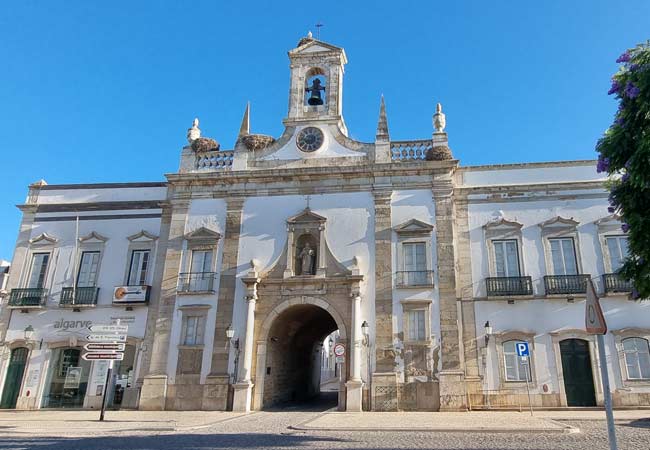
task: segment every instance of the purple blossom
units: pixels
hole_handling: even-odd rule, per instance
[[[628,173],[624,173],[621,179],[621,181],[624,183],[628,181],[630,177],[630,174]]]
[[[627,161],[624,166],[627,171],[628,169],[628,172],[630,168],[632,163],[631,159]]]
[[[631,295],[631,298],[635,300],[640,298],[640,294],[639,293],[636,289],[637,288],[633,288],[630,295]]]
[[[597,172],[599,173],[606,172],[610,169],[609,168],[610,161],[608,157],[604,157],[600,156],[598,160],[597,167]]]
[[[608,197],[609,204],[615,207],[616,207],[620,204],[613,193],[610,193]]]
[[[629,231],[630,227],[628,223],[623,223],[621,227],[622,231],[626,233]]]
[[[612,214],[616,212],[616,208],[612,206],[609,206],[607,209],[610,214]]]
[[[632,64],[629,66],[629,70],[631,71],[635,71],[640,67],[639,64]]]
[[[620,55],[616,61],[616,63],[622,63],[629,62],[631,58],[629,52],[627,51]]]
[[[612,83],[610,90],[608,91],[608,95],[611,95],[618,92],[619,91],[621,87],[617,80],[613,80]]]
[[[622,127],[624,123],[624,119],[621,117],[619,117],[615,119],[614,123],[617,125]]]
[[[633,84],[632,82],[628,81],[628,82],[625,89],[625,94],[628,98],[632,99],[636,98],[639,94],[640,93],[640,89]]]

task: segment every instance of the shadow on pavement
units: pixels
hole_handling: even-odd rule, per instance
[[[287,434],[240,433],[238,434],[166,434],[148,436],[118,436],[70,438],[53,437],[5,437],[0,434],[0,448],[4,449],[75,450],[130,450],[229,449],[274,448],[294,448],[314,446],[328,448],[327,442],[348,442],[342,439]],[[93,434],[91,429],[88,434]]]

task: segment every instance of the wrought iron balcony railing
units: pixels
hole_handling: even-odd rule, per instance
[[[396,283],[397,287],[412,287],[429,286],[433,286],[433,271],[397,271],[396,274]]]
[[[581,294],[586,294],[587,283],[591,276],[586,274],[580,274],[578,275],[554,275],[544,276],[545,291],[547,295]]]
[[[633,282],[623,279],[619,274],[615,273],[610,273],[608,274],[604,274],[602,275],[605,293],[628,293],[632,291],[633,287]]]
[[[72,307],[81,306],[95,306],[97,303],[99,287],[79,287],[75,288],[71,287],[66,287],[62,289],[59,305]]]
[[[40,307],[44,305],[48,294],[48,290],[44,288],[17,288],[11,290],[8,306],[13,307],[18,307],[22,308],[29,307]]]
[[[533,295],[532,282],[532,278],[529,276],[521,276],[517,277],[490,277],[486,278],[487,293],[488,297],[500,297],[523,296],[528,296]]]
[[[215,272],[192,272],[188,273],[179,273],[178,292],[186,293],[199,292],[212,292],[213,290],[214,281],[216,274]]]

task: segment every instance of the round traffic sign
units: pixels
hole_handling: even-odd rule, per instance
[[[345,347],[343,344],[339,343],[335,345],[334,350],[334,354],[337,356],[341,356],[345,355]]]

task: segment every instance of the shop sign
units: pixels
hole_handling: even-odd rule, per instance
[[[118,286],[114,288],[114,292],[113,303],[145,303],[149,301],[149,296],[150,286]]]

